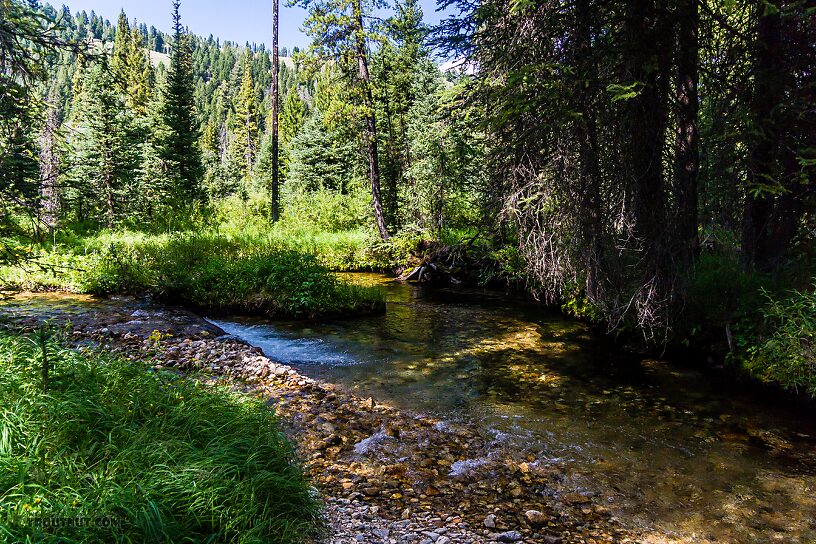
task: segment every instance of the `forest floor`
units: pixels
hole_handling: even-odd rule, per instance
[[[131,360],[143,360],[157,368],[173,370],[206,382],[226,384],[265,400],[276,412],[284,429],[295,444],[309,478],[325,498],[330,543],[396,543],[451,544],[509,542],[546,543],[672,542],[668,537],[625,529],[609,510],[602,496],[572,488],[563,469],[536,458],[531,452],[515,449],[497,449],[492,437],[483,437],[475,427],[450,423],[359,398],[328,383],[318,382],[270,359],[259,350],[232,337],[190,312],[144,303],[128,297],[98,302],[89,297],[87,306],[54,305],[45,316],[41,308],[28,311],[24,300],[8,313],[15,329],[35,330],[46,317],[54,325],[64,326],[70,320],[69,337],[75,345],[93,346]]]

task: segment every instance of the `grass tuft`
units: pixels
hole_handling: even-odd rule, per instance
[[[213,388],[170,373],[152,371],[140,363],[131,363],[99,354],[83,354],[50,340],[44,345],[52,367],[47,389],[43,392],[41,372],[42,346],[32,337],[0,332],[0,495],[0,540],[72,543],[99,542],[176,542],[299,543],[320,532],[321,507],[314,489],[310,487],[271,411],[262,402],[221,389]]]

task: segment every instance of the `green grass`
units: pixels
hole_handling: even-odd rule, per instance
[[[0,331],[0,496],[0,541],[68,543],[111,542],[179,542],[298,543],[321,530],[321,508],[272,412],[262,402],[165,372],[155,372],[142,365],[97,354],[89,355],[61,347],[57,342]],[[45,392],[41,373],[43,345],[52,368]]]
[[[121,294],[150,295],[162,300],[215,313],[247,313],[281,317],[310,318],[382,311],[383,301],[379,291],[348,284],[337,279],[315,255],[317,242],[328,243],[316,236],[310,241],[304,237],[284,240],[280,233],[247,230],[240,233],[210,229],[193,233],[151,234],[131,231],[105,232],[79,239],[70,239],[47,248],[37,249],[38,263],[27,267],[9,266],[0,269],[0,281],[7,287],[29,290],[55,289],[97,294]],[[351,243],[348,249],[335,251],[333,259],[342,260],[337,254],[360,247]]]

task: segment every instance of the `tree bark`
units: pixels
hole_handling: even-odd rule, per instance
[[[686,271],[699,254],[698,217],[698,201],[697,192],[699,168],[699,138],[697,120],[699,107],[698,102],[698,62],[699,44],[698,40],[699,14],[698,0],[679,0],[677,17],[678,23],[676,87],[677,123],[675,145],[675,182],[674,195],[677,214],[675,264]]]
[[[40,152],[39,156],[40,170],[40,217],[43,224],[53,233],[58,221],[61,204],[61,196],[59,192],[58,182],[60,161],[57,152],[57,133],[59,126],[59,112],[56,94],[52,94],[49,98],[52,103],[47,116],[44,131],[40,141]]]
[[[367,150],[373,207],[378,230],[383,240],[387,240],[390,238],[383,211],[380,187],[380,177],[377,146],[377,134],[375,114],[373,108],[373,100],[368,65],[366,41],[363,22],[361,0],[353,0],[352,4],[355,25],[356,44],[359,75],[363,89],[363,107],[365,111],[365,142]]]
[[[279,0],[273,0],[273,41],[272,48],[273,52],[272,67],[272,185],[271,189],[272,209],[272,221],[275,222],[279,220],[279,53],[278,49],[279,35]]]
[[[662,12],[657,0],[633,0],[628,2],[625,24],[624,81],[636,82],[637,95],[627,100],[624,125],[627,169],[625,180],[630,199],[627,234],[632,237],[629,243],[633,258],[637,258],[637,286],[634,299],[638,325],[648,334],[658,331],[669,331],[673,317],[674,277],[670,259],[670,234],[672,227],[667,220],[663,152],[666,139],[668,85],[673,77],[667,45],[668,18]]]
[[[774,111],[783,99],[784,64],[780,58],[781,42],[781,21],[779,11],[767,9],[764,1],[759,1],[757,7],[759,15],[754,56],[754,90],[751,107],[751,115],[754,126],[754,136],[748,159],[748,184],[745,196],[742,244],[744,266],[749,267],[755,266],[762,270],[770,270],[772,265],[769,247],[772,243],[770,225],[774,208],[774,195],[767,188],[777,181],[775,173],[777,128],[774,121]]]
[[[585,284],[586,296],[591,301],[598,304],[603,298],[602,278],[604,274],[602,240],[601,173],[598,155],[597,127],[595,114],[597,86],[592,77],[592,33],[590,21],[591,9],[589,0],[577,0],[576,5],[576,44],[577,64],[583,67],[584,77],[588,78],[588,84],[580,86],[577,95],[581,117],[577,124],[579,143],[581,185],[581,210],[583,247],[583,259],[586,272]]]

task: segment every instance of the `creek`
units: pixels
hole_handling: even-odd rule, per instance
[[[211,321],[227,332],[263,349],[268,356],[297,368],[303,374],[335,384],[360,396],[446,419],[473,422],[495,438],[497,451],[509,447],[531,449],[542,462],[561,464],[575,485],[597,492],[626,526],[658,529],[690,542],[816,542],[816,425],[810,412],[768,399],[732,384],[728,379],[697,371],[690,365],[624,355],[610,348],[584,325],[543,309],[540,305],[489,291],[437,288],[401,284],[379,274],[344,274],[345,279],[384,290],[388,307],[385,315],[318,322],[284,322],[244,317],[222,318]]]

